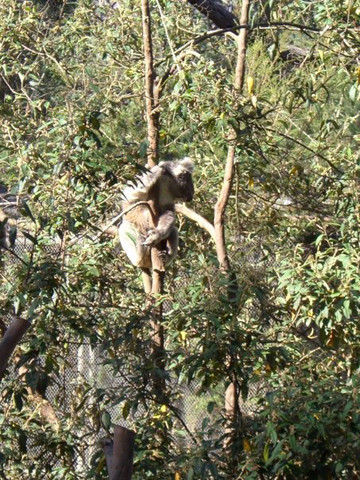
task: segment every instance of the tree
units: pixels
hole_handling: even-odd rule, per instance
[[[185,245],[178,260],[169,273],[163,301],[169,307],[161,323],[166,331],[166,393],[160,404],[151,388],[151,330],[138,276],[112,242],[101,233],[102,225],[117,215],[121,188],[147,160],[149,141],[144,114],[142,29],[139,3],[123,2],[116,7],[81,1],[53,10],[39,2],[11,2],[1,6],[1,141],[0,164],[1,180],[22,202],[22,219],[19,223],[16,249],[4,252],[0,291],[1,312],[33,320],[2,383],[0,473],[6,478],[106,478],[105,458],[97,438],[107,434],[122,417],[138,432],[133,478],[174,478],[176,473],[193,478],[311,478],[315,475],[347,478],[357,472],[358,402],[356,393],[358,372],[358,155],[357,142],[359,89],[357,66],[357,6],[337,2],[301,3],[296,9],[281,1],[272,4],[270,23],[260,21],[257,9],[250,10],[244,91],[238,103],[234,105],[233,91],[237,46],[227,28],[208,32],[208,18],[194,15],[192,4],[171,2],[152,2],[154,66],[162,87],[159,102],[158,156],[189,155],[196,159],[196,197],[189,215],[197,222],[181,217],[181,237]],[[222,183],[230,130],[236,132],[235,171],[224,220],[227,253],[238,284],[236,302],[228,302],[229,279],[220,271],[216,251],[208,239],[214,238],[213,209]],[[234,457],[224,450],[223,435],[227,420],[222,401],[228,379],[236,377],[243,422]],[[196,426],[180,409],[186,384],[197,385],[189,400],[193,413],[198,407],[205,422]],[[30,394],[30,387],[50,401],[59,423],[53,425],[44,418]],[[290,45],[301,48],[305,56],[283,55]],[[12,366],[25,367],[19,375]]]

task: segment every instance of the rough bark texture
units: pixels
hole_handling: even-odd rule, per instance
[[[235,27],[238,23],[237,18],[229,11],[225,5],[218,0],[186,0],[210,20],[219,28],[230,28]]]

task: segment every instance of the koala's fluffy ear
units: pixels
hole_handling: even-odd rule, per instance
[[[185,157],[179,162],[181,165],[181,166],[191,173],[192,173],[194,168],[194,164],[190,157]]]

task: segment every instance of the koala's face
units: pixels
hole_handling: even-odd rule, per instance
[[[194,195],[194,187],[191,173],[185,170],[176,176],[176,184],[177,188],[174,189],[177,190],[176,199],[188,202],[192,200]]]
[[[191,172],[180,163],[182,162],[166,162],[166,165],[162,166],[165,174],[168,179],[168,183],[169,191],[174,198],[175,201],[182,201],[187,202],[193,200],[194,191],[194,187]]]

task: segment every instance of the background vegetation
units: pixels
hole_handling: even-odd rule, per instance
[[[231,265],[240,287],[235,309],[227,302],[226,279],[218,270],[214,246],[207,232],[180,215],[181,254],[167,274],[165,327],[167,358],[167,388],[160,402],[149,387],[151,330],[143,302],[139,272],[131,267],[115,241],[100,235],[101,227],[118,214],[123,185],[146,163],[147,135],[144,115],[143,56],[140,3],[127,0],[114,4],[91,1],[9,1],[0,3],[0,181],[22,204],[16,242],[27,241],[27,248],[20,255],[8,245],[1,258],[0,310],[6,324],[11,313],[33,321],[1,385],[0,428],[0,476],[5,479],[55,479],[108,478],[99,438],[124,419],[137,431],[134,478],[200,479],[360,478],[359,319],[360,277],[359,143],[360,137],[359,7],[351,0],[251,2],[244,94],[235,110],[231,92],[236,60],[236,38],[229,32],[201,39],[214,26],[187,2],[152,1],[154,56],[159,76],[168,75],[160,105],[160,158],[189,156],[195,159],[196,196],[191,208],[211,221],[222,181],[230,126],[237,132],[236,174],[226,214],[226,238]],[[259,384],[258,395],[251,394],[251,410],[243,411],[237,440],[228,451],[224,447],[223,393],[233,377],[241,388],[242,404]],[[194,409],[203,406],[206,415],[201,426],[188,426],[180,412],[183,384],[195,383]],[[86,346],[97,352],[96,366],[87,375],[78,364],[73,379],[64,376],[74,360],[70,353]],[[226,5],[237,16],[241,7],[235,2]],[[277,25],[265,28],[268,19]],[[15,225],[9,230],[14,241]]]

